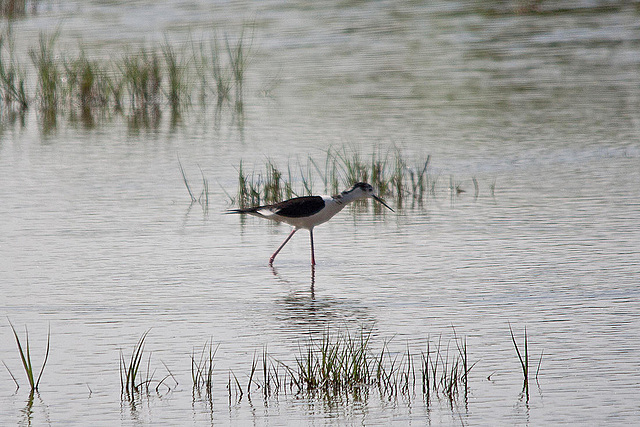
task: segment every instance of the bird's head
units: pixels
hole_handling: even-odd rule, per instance
[[[344,192],[343,194],[348,193],[354,200],[366,198],[372,198],[393,212],[394,212],[392,208],[387,205],[381,198],[376,195],[373,188],[369,183],[359,182],[354,184],[352,188]]]

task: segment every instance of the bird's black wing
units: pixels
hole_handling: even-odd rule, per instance
[[[306,196],[292,199],[276,204],[273,207],[274,212],[278,215],[283,217],[296,218],[312,216],[320,211],[326,206],[323,198],[319,196]]]

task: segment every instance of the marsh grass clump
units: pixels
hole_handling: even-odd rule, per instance
[[[447,343],[446,347],[442,346],[441,336],[436,343],[427,342],[427,352],[421,354],[421,375],[422,381],[421,385],[427,404],[434,394],[437,396],[442,395],[450,402],[455,401],[461,392],[466,401],[468,394],[468,377],[469,373],[476,364],[469,364],[466,338],[458,338],[454,331],[454,337],[455,351],[451,346],[451,342]]]
[[[177,114],[182,106],[189,103],[189,86],[187,81],[188,61],[175,50],[167,40],[162,47],[162,52],[165,63],[167,78],[167,88],[165,91],[165,96],[168,101],[173,114]]]
[[[373,369],[375,361],[369,346],[371,331],[362,329],[359,333],[352,335],[347,332],[340,332],[334,335],[326,331],[318,342],[311,338],[300,350],[293,363],[286,363],[271,356],[265,347],[261,355],[254,355],[249,374],[246,388],[242,387],[240,381],[234,373],[230,371],[228,383],[229,400],[240,401],[245,393],[250,397],[253,392],[259,391],[265,400],[281,393],[309,397],[320,397],[324,399],[340,398],[348,395],[354,397],[367,392],[368,387],[373,385]]]
[[[411,185],[411,189],[413,196],[419,200],[423,199],[428,188],[428,178],[426,174],[429,165],[430,159],[430,155],[428,155],[426,159],[422,168],[412,169],[409,170],[409,176]]]
[[[372,329],[361,328],[358,332],[339,331],[335,333],[326,330],[319,339],[309,338],[307,342],[301,345],[293,363],[288,363],[271,357],[265,348],[261,356],[254,355],[246,388],[242,387],[236,375],[230,372],[228,384],[229,400],[239,402],[246,393],[250,397],[253,392],[260,391],[265,399],[281,393],[326,400],[366,400],[374,389],[383,398],[390,401],[400,399],[411,400],[421,393],[427,406],[434,397],[443,398],[452,405],[462,397],[466,400],[468,392],[468,375],[474,365],[468,362],[466,339],[453,338],[454,346],[450,341],[445,348],[440,339],[435,347],[428,341],[426,353],[412,351],[408,345],[404,352],[390,351],[389,341],[385,341],[380,349],[376,349],[372,343]]]
[[[285,365],[273,360],[270,355],[269,357],[266,345],[262,353],[262,357],[260,367],[261,367],[260,371],[262,375],[262,380],[256,379],[254,382],[262,392],[263,398],[267,399],[273,396],[277,396],[282,390],[285,394],[287,391],[287,386],[292,387],[294,382],[288,376],[288,372],[284,367]]]
[[[205,106],[208,96],[209,88],[208,75],[208,71],[210,68],[211,59],[207,53],[206,44],[202,39],[199,42],[191,41],[190,45],[191,51],[191,62],[193,65],[195,75],[194,80],[198,83],[193,87],[197,87],[198,92],[196,97],[193,99],[197,99],[201,106]]]
[[[225,45],[228,56],[228,60],[233,79],[235,90],[235,108],[239,113],[243,112],[244,106],[244,85],[246,70],[249,62],[252,39],[252,36],[248,43],[244,36],[245,31],[245,27],[243,26],[241,33],[234,44],[230,42],[228,36],[225,37]]]
[[[269,189],[275,188],[275,183],[270,183],[266,187],[266,191],[261,175],[257,175],[254,173],[248,174],[244,172],[242,160],[240,162],[238,172],[238,190],[236,200],[239,206],[243,207],[262,204],[260,203],[270,203],[272,199],[267,199],[266,194],[273,194]]]
[[[121,350],[120,355],[120,370],[121,392],[128,397],[131,397],[139,392],[144,385],[147,389],[151,380],[147,369],[147,377],[141,380],[142,374],[140,370],[143,358],[145,340],[149,332],[150,331],[146,331],[137,342],[128,361],[126,360]]]
[[[141,48],[138,52],[133,54],[127,53],[122,57],[120,68],[122,75],[122,84],[127,90],[130,102],[127,117],[130,128],[134,130],[141,128],[155,128],[159,126],[161,117],[162,73],[161,61],[156,49]]]
[[[227,101],[231,100],[232,79],[230,70],[225,66],[219,42],[216,35],[210,43],[211,72],[214,81],[217,106],[219,108]]]
[[[264,186],[264,196],[265,200],[278,200],[283,198],[284,194],[284,188],[282,180],[283,173],[270,161],[268,161],[266,167],[267,169],[266,174],[266,178]]]
[[[97,61],[88,59],[83,50],[79,57],[68,60],[64,60],[64,70],[65,80],[64,92],[69,104],[69,110],[73,118],[76,110],[80,110],[82,120],[87,124],[93,124],[94,120],[94,115],[106,111],[112,101],[112,90],[113,84],[106,69]]]
[[[55,123],[59,106],[61,86],[62,81],[61,77],[60,62],[56,59],[55,46],[59,33],[57,32],[52,35],[47,35],[41,31],[39,38],[39,43],[37,48],[33,48],[29,50],[29,54],[37,72],[37,99],[39,100],[41,110],[48,121]]]
[[[360,153],[356,151],[348,154],[344,151],[335,153],[339,162],[338,165],[342,166],[343,176],[343,183],[367,182],[369,181],[370,171],[366,162],[361,159]]]
[[[216,101],[216,106],[218,110],[226,103],[232,104],[235,112],[242,114],[244,110],[244,88],[246,77],[246,71],[250,61],[251,54],[252,36],[248,41],[245,36],[246,26],[243,26],[240,34],[233,42],[229,35],[225,35],[223,44],[215,34],[208,44],[208,56],[205,52],[207,44],[201,41],[194,50],[194,59],[197,66],[200,83],[200,98],[203,103],[209,90],[213,91]],[[207,82],[207,73],[203,71],[208,69],[213,81],[212,88]]]
[[[14,42],[9,33],[5,34],[0,34],[0,101],[3,107],[2,110],[16,111],[22,114],[29,108],[29,102],[25,89],[26,81],[26,73],[24,69],[18,62],[13,54],[13,46]]]
[[[310,394],[321,393],[328,396],[335,396],[345,393],[357,393],[361,387],[372,385],[373,358],[369,346],[372,331],[363,329],[357,334],[352,335],[347,332],[339,333],[334,337],[326,330],[319,342],[309,341],[296,358],[295,368],[289,370],[291,377],[299,392]]]
[[[149,106],[158,105],[162,78],[162,72],[160,66],[160,61],[156,51],[141,48],[138,53],[134,54],[127,53],[122,57],[121,68],[124,83],[128,90],[131,109],[135,111],[146,111]]]
[[[235,374],[232,370],[229,370],[228,377],[228,382],[227,387],[229,399],[229,406],[232,402],[232,395],[234,401],[238,403],[241,402],[244,395],[243,387],[241,386],[240,382]]]
[[[242,123],[247,68],[250,62],[252,41],[244,27],[237,37],[225,35],[221,42],[216,35],[209,41],[179,45],[170,43],[167,39],[161,44],[126,51],[118,59],[104,58],[100,53],[81,48],[78,53],[61,53],[57,48],[59,30],[52,34],[40,33],[38,44],[28,49],[31,65],[35,68],[33,73],[21,66],[16,59],[10,31],[0,33],[0,105],[3,111],[8,109],[24,113],[32,100],[36,100],[43,118],[48,125],[54,126],[59,115],[69,112],[72,119],[78,107],[84,117],[90,118],[99,113],[105,118],[110,111],[125,114],[135,126],[157,125],[164,107],[171,111],[172,124],[177,123],[182,112],[191,105],[192,99],[199,99],[204,107],[210,93],[214,93],[216,115],[224,105],[231,106],[238,123]],[[27,81],[27,76],[36,75],[35,85]],[[32,87],[34,94],[26,93]]]
[[[148,396],[155,385],[155,392],[160,395],[162,386],[165,392],[169,392],[177,386],[178,382],[167,366],[163,362],[163,365],[167,372],[165,376],[159,380],[154,380],[156,370],[151,370],[151,352],[147,359],[146,367],[142,365],[144,354],[146,337],[150,331],[146,330],[142,335],[136,344],[133,348],[130,358],[125,358],[124,354],[120,351],[119,366],[122,397],[131,400],[144,395]],[[172,380],[174,384],[168,383],[168,379]]]
[[[47,337],[47,341],[45,355],[42,365],[38,374],[37,375],[31,360],[31,352],[28,331],[25,325],[25,331],[24,348],[20,338],[12,323],[9,321],[10,326],[13,332],[22,364],[30,386],[30,390],[32,394],[38,390],[38,387],[48,359],[50,347],[50,329],[48,330]],[[13,375],[5,363],[5,365],[16,385],[19,389],[19,384],[14,375]]]
[[[191,372],[193,387],[193,393],[199,396],[203,394],[210,398],[212,394],[213,382],[214,357],[218,349],[219,345],[214,348],[212,340],[208,340],[199,352],[199,356],[196,356],[196,350],[193,351],[191,357]]]
[[[404,353],[391,353],[388,349],[388,343],[385,344],[376,364],[376,384],[381,395],[386,396],[391,399],[402,397],[409,400],[417,393],[421,392],[425,403],[430,406],[433,397],[444,398],[451,406],[462,397],[466,401],[468,394],[468,375],[475,364],[469,364],[466,342],[466,338],[458,338],[454,333],[454,337],[444,347],[440,336],[436,344],[428,340],[426,346],[426,351],[412,352],[408,345]],[[456,346],[453,350],[452,341]]]
[[[407,156],[397,149],[384,152],[380,150],[373,151],[370,156],[364,156],[358,151],[343,147],[340,151],[329,147],[323,161],[309,156],[304,163],[297,158],[293,164],[290,160],[285,167],[281,167],[272,160],[267,160],[263,168],[247,172],[241,161],[238,170],[238,190],[235,197],[229,196],[231,204],[237,203],[241,208],[261,204],[275,203],[287,198],[313,194],[315,183],[319,181],[327,194],[336,194],[360,181],[368,182],[374,186],[381,197],[394,199],[400,207],[405,203],[421,205],[429,198],[435,198],[446,190],[452,201],[466,192],[462,182],[456,180],[450,174],[448,186],[438,185],[439,175],[431,173],[431,157],[414,159]],[[474,176],[469,181],[474,187],[474,200],[477,200],[480,190],[478,179]],[[382,212],[380,205],[373,205],[376,213]],[[495,180],[490,188],[492,197],[495,191]],[[366,204],[366,200],[356,202],[356,206]]]
[[[430,156],[413,164],[398,150],[383,153],[379,150],[373,152],[368,159],[356,150],[336,150],[329,148],[323,161],[309,156],[304,164],[299,159],[293,164],[289,161],[285,168],[281,168],[271,160],[266,161],[263,171],[246,172],[241,161],[238,170],[238,189],[236,197],[229,197],[230,201],[244,207],[253,205],[275,203],[287,198],[313,194],[315,182],[321,181],[325,192],[336,194],[357,182],[369,182],[376,188],[380,196],[394,198],[400,206],[405,199],[420,204],[429,196],[435,197],[437,177],[429,174]],[[299,172],[292,175],[292,170]],[[283,170],[289,172],[284,175]],[[367,201],[356,202],[361,204]]]

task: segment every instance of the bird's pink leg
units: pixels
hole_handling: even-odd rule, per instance
[[[297,228],[294,228],[285,240],[275,252],[274,252],[270,258],[269,263],[270,267],[273,264],[274,260],[277,255],[286,244],[292,237],[295,233],[297,230]]]
[[[311,262],[312,266],[315,266],[316,264],[314,254],[314,248],[313,235],[313,231],[314,230],[310,229],[310,234],[311,252]]]

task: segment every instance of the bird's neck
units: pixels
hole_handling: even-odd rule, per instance
[[[338,204],[342,205],[346,205],[354,201],[360,199],[354,193],[350,192],[343,192],[342,194],[336,195],[332,197],[334,201]]]

